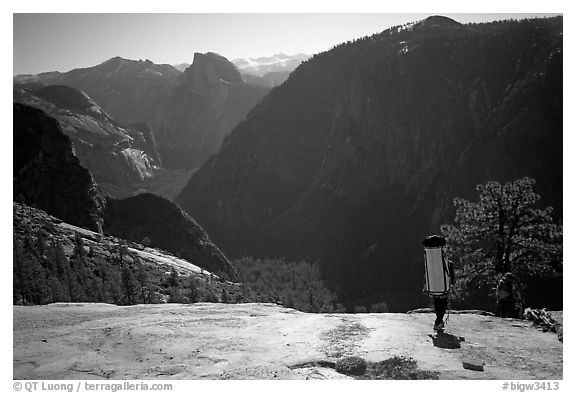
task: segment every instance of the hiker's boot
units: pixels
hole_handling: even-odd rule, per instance
[[[436,323],[434,325],[434,331],[440,331],[444,330],[444,326],[445,327],[443,320],[442,322]]]

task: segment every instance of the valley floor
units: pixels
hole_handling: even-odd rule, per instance
[[[451,314],[443,341],[431,335],[433,314],[308,314],[270,304],[224,304],[216,303],[141,305],[121,307],[107,304],[60,304],[33,307],[13,306],[13,379],[344,379],[349,378],[324,365],[323,361],[333,362],[342,356],[355,355],[374,362],[397,356],[411,357],[417,361],[420,369],[440,372],[440,379],[563,379],[563,345],[554,333],[544,333],[533,326],[531,322],[498,318],[474,314]],[[475,371],[463,368],[462,361],[484,364],[484,371]]]

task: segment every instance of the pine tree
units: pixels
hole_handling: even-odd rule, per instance
[[[147,297],[148,301],[150,304],[154,304],[159,303],[158,295],[157,294],[152,287],[149,287]]]
[[[308,302],[310,306],[310,310],[316,310],[315,301],[312,291],[309,291]]]
[[[14,286],[13,284],[14,292],[14,304],[28,304],[31,300],[31,289],[33,284],[32,280],[33,270],[33,265],[29,256],[24,252],[24,244],[14,236],[13,245],[13,274]]]
[[[54,302],[66,301],[66,291],[63,284],[55,275],[51,275],[48,280],[49,290],[51,302],[56,303]]]
[[[187,296],[189,300],[190,303],[196,303],[198,300],[199,294],[198,296],[198,291],[196,279],[191,275],[187,278],[186,287]]]
[[[89,281],[91,286],[90,291],[90,301],[99,302],[106,302],[106,294],[104,285],[101,279],[96,277]]]
[[[49,259],[48,263],[49,267],[54,274],[61,280],[59,281],[64,281],[66,275],[66,271],[67,259],[62,244],[56,240],[53,240],[49,248]]]
[[[101,288],[102,294],[102,301],[108,301],[108,294],[107,296],[108,291],[109,281],[108,267],[103,260],[97,259],[94,271],[94,276],[93,282],[100,281],[100,284],[94,284],[97,288]]]
[[[79,232],[75,232],[74,245],[73,254],[76,259],[81,260],[85,260],[87,255],[87,253],[84,247],[84,241],[80,233]]]
[[[123,266],[124,262],[124,258],[128,253],[128,249],[127,245],[123,242],[123,243],[117,245],[115,249],[115,254],[111,255],[110,260],[110,262],[114,264],[119,266]]]
[[[169,288],[169,290],[168,295],[169,293],[168,302],[171,303],[183,303],[182,293],[181,292],[180,288],[176,286],[173,286]]]
[[[149,276],[147,271],[145,267],[142,263],[139,263],[136,272],[136,279],[139,285],[139,295],[141,303],[152,303],[152,302],[149,296],[150,290],[151,290]]]
[[[137,289],[136,281],[132,272],[128,264],[124,264],[122,271],[122,286],[124,293],[125,299],[125,303],[129,305],[136,304],[136,287]]]
[[[178,281],[179,276],[178,273],[174,267],[172,265],[170,272],[167,283],[169,287],[178,287],[179,285],[179,279]]]
[[[221,298],[221,302],[224,303],[228,303],[230,302],[228,294],[224,287],[223,289],[222,287]]]
[[[207,302],[215,303],[219,302],[219,300],[216,294],[209,290],[205,295],[204,301]]]
[[[141,245],[145,247],[150,247],[151,243],[151,241],[149,237],[143,237],[145,238],[141,241]]]
[[[26,254],[34,254],[36,251],[36,242],[33,238],[31,234],[28,229],[28,232],[24,235],[23,245],[23,249]]]
[[[35,252],[36,254],[40,259],[42,262],[46,259],[48,253],[47,238],[46,232],[41,228],[36,232]]]
[[[74,287],[73,280],[73,274],[71,270],[69,261],[65,254],[64,249],[61,243],[54,238],[49,247],[49,258],[48,265],[58,282],[51,280],[50,287],[52,288],[54,296],[58,296],[58,301],[75,301],[73,287]]]
[[[64,267],[67,287],[69,299],[70,302],[75,302],[78,298],[77,299],[76,283],[74,274],[70,266],[70,264],[68,260],[66,260]]]
[[[442,225],[442,232],[448,241],[449,253],[457,268],[457,288],[465,294],[471,290],[489,290],[494,287],[503,273],[510,272],[521,278],[544,276],[554,269],[561,269],[562,261],[562,226],[553,222],[551,206],[540,210],[534,206],[540,198],[533,190],[535,180],[528,178],[522,178],[502,185],[495,181],[476,186],[480,196],[477,202],[456,198],[454,202],[456,209],[455,225]]]
[[[113,303],[118,305],[123,304],[123,297],[122,278],[121,274],[116,267],[112,267],[109,272],[107,276],[109,280],[107,281],[109,293],[112,298]]]
[[[87,253],[84,247],[84,241],[79,232],[75,232],[75,236],[73,254],[70,263],[70,279],[72,296],[74,300],[71,301],[87,301],[88,297],[86,289],[90,287],[89,282],[89,273],[87,270],[87,262],[88,260]]]
[[[33,260],[32,273],[33,281],[31,297],[34,304],[45,304],[49,302],[49,286],[46,271],[41,265],[37,257],[33,257],[32,260]]]

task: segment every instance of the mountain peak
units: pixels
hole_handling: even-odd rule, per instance
[[[174,68],[181,72],[183,72],[192,64],[186,63],[178,63],[173,65]]]
[[[123,58],[119,56],[115,56],[101,63],[101,65],[106,64],[116,64],[126,62],[130,60]]]
[[[454,28],[463,26],[462,24],[448,17],[437,15],[427,17],[427,18],[417,23],[415,27],[422,29],[422,28],[427,29],[439,29]]]
[[[228,84],[235,83],[242,83],[244,82],[240,73],[234,64],[224,57],[214,52],[208,52],[204,54],[196,52],[191,66],[186,69],[184,73],[186,81],[191,84],[196,91],[201,92],[207,92],[211,87],[220,83],[224,83]]]

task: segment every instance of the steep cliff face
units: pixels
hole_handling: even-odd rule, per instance
[[[212,53],[203,54],[195,53],[193,62],[170,89],[166,98],[160,105],[157,116],[150,120],[156,133],[160,151],[166,166],[172,168],[193,168],[199,166],[219,148],[223,139],[270,89],[245,83],[235,66],[223,57]]]
[[[125,128],[133,139],[133,147],[139,149],[146,153],[153,161],[158,166],[162,166],[161,158],[156,141],[153,131],[147,123],[133,123],[125,126]]]
[[[66,85],[84,91],[115,119],[123,124],[146,124],[153,130],[164,165],[169,168],[194,168],[199,166],[219,148],[222,140],[270,89],[245,83],[235,66],[223,57],[213,53],[195,53],[193,64],[182,73],[172,66],[155,64],[148,60],[134,61],[116,57],[94,67],[73,70],[66,73],[51,72],[34,75],[15,76],[14,80],[15,86],[36,89],[45,85]]]
[[[14,103],[14,127],[13,200],[43,210],[61,220],[73,225],[95,231],[104,231],[115,236],[140,243],[146,236],[150,239],[152,245],[179,255],[196,265],[212,272],[226,272],[230,277],[235,277],[235,271],[227,259],[209,239],[205,231],[188,215],[167,199],[150,194],[143,194],[135,197],[118,200],[104,197],[97,186],[88,170],[82,167],[78,159],[74,154],[70,138],[64,134],[58,121],[40,110],[26,105]]]
[[[14,160],[13,165],[13,199],[39,208],[72,224],[98,231],[102,224],[102,217],[104,202],[88,170],[82,167],[73,153],[70,138],[63,133],[58,122],[40,110],[22,104],[13,104],[13,111],[13,145]]]
[[[473,198],[475,185],[490,180],[509,181],[525,175],[535,177],[544,204],[554,206],[559,216],[562,211],[562,18],[474,25],[462,25],[448,18],[434,17],[404,28],[394,28],[316,56],[298,68],[284,84],[273,90],[227,138],[218,154],[212,157],[191,179],[176,201],[200,222],[229,256],[258,255],[319,258],[327,275],[344,300],[366,298],[385,300],[395,311],[412,307],[421,300],[421,240],[427,234],[439,232],[439,225],[453,220],[452,199],[457,197]]]
[[[207,54],[195,53],[192,65],[184,71],[184,78],[187,82],[190,88],[199,94],[209,94],[211,89],[215,86],[221,83],[226,83],[231,84],[244,82],[237,68],[225,58],[215,53],[208,52]]]
[[[64,133],[71,138],[75,154],[79,159],[81,164],[89,170],[99,184],[111,183],[117,185],[153,178],[155,170],[160,166],[160,160],[153,136],[147,126],[122,127],[105,112],[89,97],[84,93],[68,86],[53,85],[34,90],[14,89],[14,101],[27,104],[41,109],[58,120]]]
[[[148,236],[152,246],[176,252],[191,263],[217,273],[224,272],[230,277],[235,277],[236,273],[229,261],[213,242],[209,239],[207,234],[189,215],[185,213],[176,205],[167,199],[151,194],[141,194],[133,197],[117,200],[108,198],[104,218],[104,231],[115,236],[136,242],[140,242]]]

